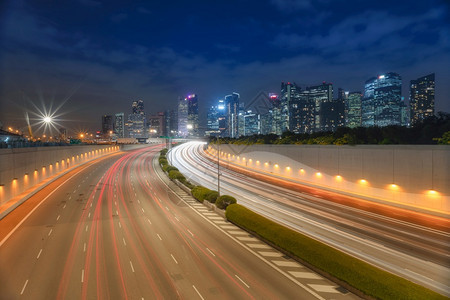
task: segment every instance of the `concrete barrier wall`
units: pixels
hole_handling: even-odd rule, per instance
[[[119,151],[121,147],[114,145],[75,145],[73,146],[51,147],[21,148],[9,149],[0,149],[0,205],[7,203],[9,200],[19,195],[28,189],[48,178],[64,171],[71,167],[76,166],[93,159],[114,152]]]
[[[295,180],[310,185],[359,196],[369,199],[387,201],[418,208],[450,213],[450,147],[446,146],[410,145],[361,145],[357,146],[311,145],[231,145],[225,144],[220,146],[221,160],[251,169]],[[216,145],[209,145],[208,150],[212,155],[216,155]]]

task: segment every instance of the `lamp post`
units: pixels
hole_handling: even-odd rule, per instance
[[[217,142],[217,186],[218,196],[220,196],[220,140],[218,137]]]

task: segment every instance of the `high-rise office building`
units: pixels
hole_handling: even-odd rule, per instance
[[[425,119],[429,117],[434,116],[435,112],[435,74],[434,73],[421,77],[415,80],[411,80],[410,85],[410,115],[411,125],[413,125],[421,122]]]
[[[102,131],[101,131],[103,135],[107,135],[110,134],[111,131],[113,131],[113,117],[110,115],[103,115],[102,118]]]
[[[364,96],[362,99],[361,105],[362,125],[363,127],[367,127],[374,126],[375,122],[374,121],[374,91],[376,86],[377,78],[378,77],[372,77],[365,82],[364,92]]]
[[[227,135],[232,138],[237,138],[239,134],[238,129],[239,128],[238,124],[239,104],[240,96],[238,93],[234,92],[232,94],[225,96],[225,100],[227,125]]]
[[[324,118],[322,108],[324,105],[324,103],[331,102],[333,101],[333,84],[324,82],[320,85],[307,87],[307,91],[309,92],[309,96],[310,102],[312,106],[313,112],[313,122],[312,131],[315,132],[326,131],[330,130],[328,127],[326,122],[324,122]]]
[[[281,107],[281,122],[282,132],[292,130],[291,128],[295,122],[292,118],[297,116],[296,113],[297,100],[298,100],[300,88],[294,83],[288,82],[282,82],[281,85],[280,101]]]
[[[270,108],[268,114],[268,116],[267,127],[270,128],[267,133],[270,133],[280,135],[283,133],[283,125],[284,121],[282,115],[282,108],[281,101],[278,95],[274,93],[270,93],[269,95],[270,103]]]
[[[188,103],[187,98],[178,97],[178,106],[177,110],[178,120],[178,135],[182,137],[184,137],[188,136]]]
[[[361,120],[361,102],[362,96],[361,92],[351,92],[350,94],[349,92],[346,102],[346,126],[352,128],[360,127],[362,125]]]
[[[204,134],[210,136],[215,136],[220,134],[219,127],[219,113],[220,115],[219,109],[219,105],[214,105],[209,108],[207,115],[207,130]],[[222,107],[222,111],[226,108]]]
[[[192,94],[187,96],[186,101],[187,99],[188,111],[188,118],[187,122],[188,122],[187,126],[189,135],[192,136],[199,136],[199,121],[198,102],[198,98],[196,94]]]
[[[260,115],[252,112],[251,109],[243,114],[243,131],[242,135],[247,136],[255,135],[256,134],[260,134],[261,132]]]
[[[164,113],[165,131],[167,136],[174,137],[178,135],[178,119],[177,114],[178,110],[166,110]]]
[[[128,117],[128,126],[129,126],[128,130],[130,138],[144,138],[148,137],[148,132],[146,129],[146,120],[144,108],[144,103],[142,99],[137,101],[133,101],[132,106],[132,113]]]
[[[149,116],[148,121],[148,126],[149,136],[152,137],[166,136],[166,130],[164,117],[164,113],[163,112],[159,112],[155,115],[153,115]]]
[[[401,76],[396,73],[390,72],[368,80],[365,85],[365,90],[364,97],[362,101],[362,122],[363,126],[378,126],[401,125]]]
[[[124,114],[122,111],[121,113],[117,113],[115,114],[114,125],[114,132],[117,136],[119,138],[124,138],[125,136],[125,125]]]

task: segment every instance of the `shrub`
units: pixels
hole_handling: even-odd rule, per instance
[[[168,162],[166,158],[164,157],[160,157],[159,160],[159,162],[161,165],[168,164]]]
[[[210,190],[210,192],[206,195],[205,199],[211,203],[215,203],[219,195],[220,194],[216,191]]]
[[[165,156],[167,154],[168,150],[169,149],[165,148],[161,150],[160,153],[161,155]]]
[[[177,179],[178,180],[183,181],[181,180],[186,180],[184,176],[178,171],[174,170],[173,170],[169,172],[169,178],[173,180]]]
[[[188,180],[184,178],[185,179],[181,179],[180,182],[190,189],[192,190],[195,186],[196,185],[194,185],[188,181]]]
[[[218,197],[216,201],[216,206],[220,209],[226,209],[228,205],[233,204],[234,204],[237,202],[235,198],[231,196],[227,195],[223,195],[223,196]]]
[[[163,168],[164,171],[169,172],[173,170],[178,171],[179,171],[176,167],[172,166],[171,166],[167,164],[168,165],[164,165]]]
[[[194,186],[191,191],[194,198],[201,202],[203,202],[206,196],[212,191],[207,188],[202,186]]]

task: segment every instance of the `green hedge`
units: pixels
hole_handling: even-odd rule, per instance
[[[211,203],[216,203],[216,201],[219,195],[220,194],[216,191],[211,190],[206,196],[205,199],[206,200]]]
[[[196,186],[191,183],[185,178],[182,179],[178,180],[183,184],[190,189],[194,188]]]
[[[169,149],[165,148],[161,150],[160,153],[160,154],[165,156],[167,154],[168,150]]]
[[[449,299],[441,295],[393,274],[382,270],[306,236],[272,221],[238,204],[234,204],[227,207],[226,216],[228,220],[258,235],[295,256],[305,261],[323,271],[345,282],[366,294],[373,297],[381,299]]]
[[[211,191],[211,190],[205,187],[201,186],[196,186],[191,189],[191,192],[194,198],[198,200],[199,202],[203,202],[206,197]]]
[[[226,209],[227,207],[228,206],[232,204],[236,204],[237,201],[236,200],[234,197],[227,195],[223,195],[219,197],[218,197],[216,201],[216,206],[220,209]]]
[[[169,172],[173,170],[178,171],[179,171],[178,168],[175,167],[167,164],[168,165],[164,165],[163,168],[163,169],[165,172]]]
[[[174,170],[173,170],[169,172],[169,178],[173,180],[177,179],[178,180],[183,181],[181,180],[186,180],[184,176],[178,171]]]

